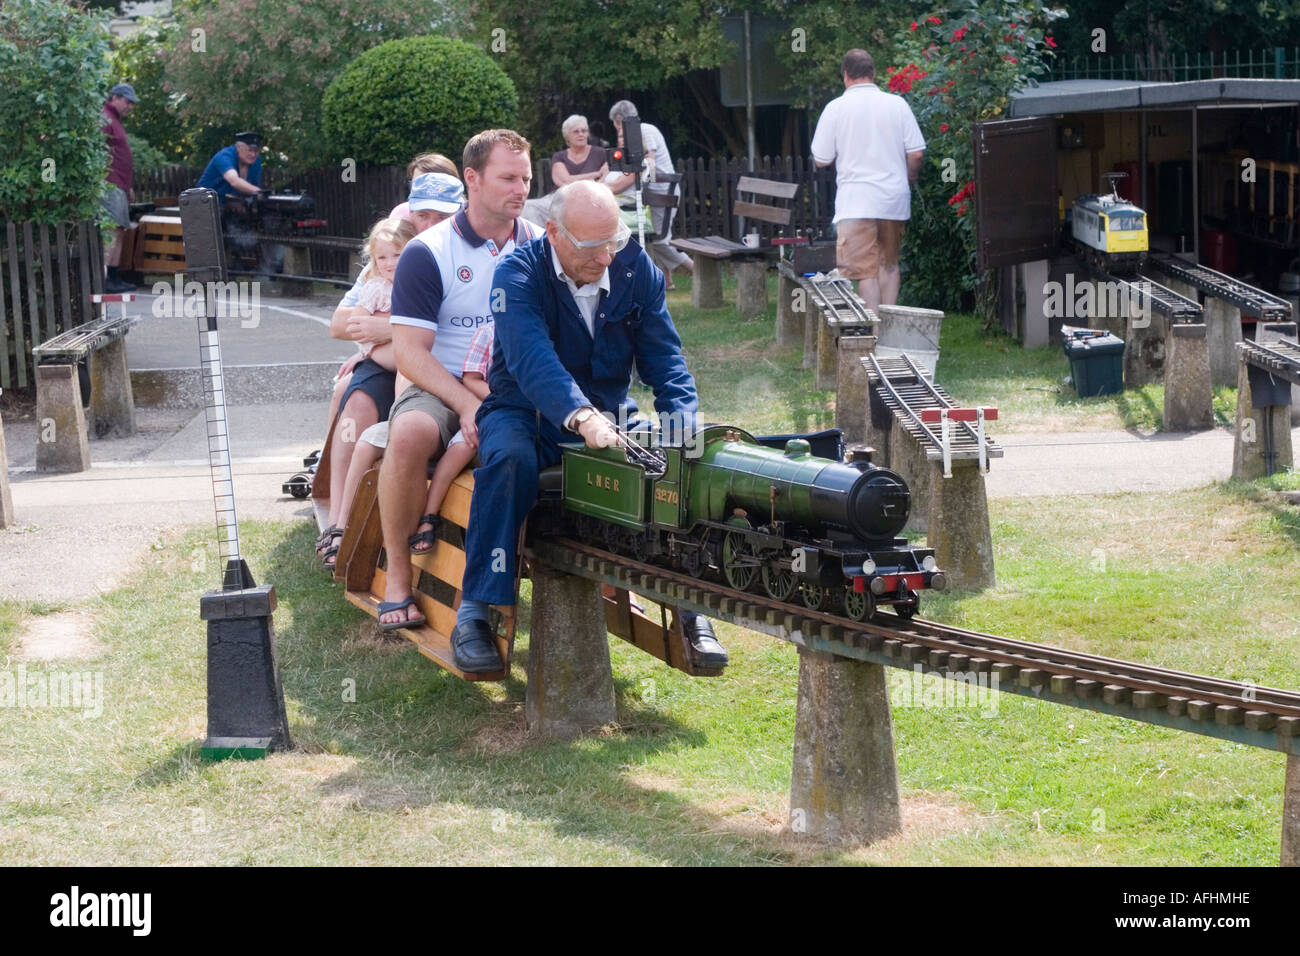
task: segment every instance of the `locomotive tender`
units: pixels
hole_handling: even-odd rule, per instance
[[[689,444],[659,447],[657,457],[645,454],[631,458],[624,450],[565,446],[562,464],[543,476],[541,500],[530,525],[537,533],[569,535],[645,561],[668,564],[692,576],[716,574],[735,590],[760,590],[783,603],[797,597],[811,610],[838,608],[855,620],[869,619],[879,605],[890,605],[900,617],[911,617],[919,606],[919,591],[947,586],[931,549],[911,546],[897,535],[907,523],[911,494],[900,475],[865,461],[844,463],[811,455],[807,440],[791,438],[782,450],[765,447],[745,430],[730,425],[705,425]],[[649,432],[633,432],[628,437],[639,444],[649,444]]]

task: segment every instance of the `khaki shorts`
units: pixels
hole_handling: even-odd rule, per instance
[[[118,229],[127,229],[131,227],[128,198],[126,192],[116,185],[107,184],[101,202],[102,208]]]
[[[898,267],[905,221],[870,219],[843,219],[836,224],[837,236],[836,263],[842,277],[853,280],[876,279],[882,266],[890,270]]]
[[[449,407],[439,398],[421,389],[415,385],[411,385],[395,401],[390,412],[389,423],[394,422],[398,416],[406,412],[419,411],[429,416],[437,425],[442,448],[446,448],[451,439],[460,428],[460,415]]]

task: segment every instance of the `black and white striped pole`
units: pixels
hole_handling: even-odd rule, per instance
[[[212,284],[226,281],[227,275],[217,194],[209,189],[187,189],[179,198],[188,282],[200,283],[205,306],[197,319],[208,444],[220,557],[223,570],[221,589],[205,593],[200,600],[201,618],[207,622],[207,735],[200,750],[204,759],[257,758],[291,746],[271,618],[277,601],[272,585],[257,586],[241,553],[235,506],[216,300]]]

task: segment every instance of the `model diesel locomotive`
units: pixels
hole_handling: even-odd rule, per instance
[[[1111,181],[1111,192],[1107,194],[1092,194],[1080,196],[1074,201],[1071,211],[1071,236],[1083,255],[1095,266],[1106,271],[1122,274],[1136,272],[1144,262],[1149,246],[1149,238],[1146,212],[1139,207],[1119,197],[1114,185],[1115,180],[1126,175],[1122,173],[1106,174]]]
[[[910,492],[900,475],[862,460],[846,463],[811,456],[807,440],[793,437],[782,450],[764,447],[748,432],[730,425],[707,425],[686,444],[645,451],[650,434],[633,432],[631,450],[565,447],[562,464],[543,476],[541,500],[529,525],[536,533],[573,536],[640,560],[666,564],[693,576],[716,575],[737,590],[760,590],[783,603],[797,598],[810,610],[839,609],[855,620],[867,620],[880,605],[890,605],[898,616],[911,617],[919,606],[919,591],[946,587],[945,575],[937,568],[933,549],[912,547],[899,536],[909,516]]]

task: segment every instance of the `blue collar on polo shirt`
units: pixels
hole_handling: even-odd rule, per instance
[[[477,233],[470,223],[467,213],[469,207],[465,206],[455,214],[453,221],[453,227],[466,243],[475,249],[489,241]],[[516,218],[512,239],[516,246],[529,239],[527,234],[522,232],[520,221]]]

